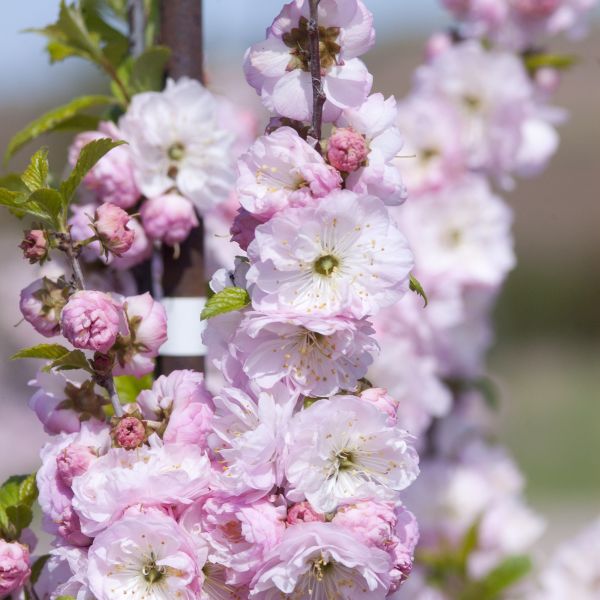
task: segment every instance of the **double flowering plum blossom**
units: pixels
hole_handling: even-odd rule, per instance
[[[161,92],[145,92],[134,96],[128,109],[119,122],[119,127],[131,150],[136,180],[143,194],[149,198],[161,196],[175,188],[201,212],[209,209],[229,194],[233,181],[231,150],[233,135],[219,124],[218,99],[197,81],[182,77],[179,81],[168,80],[165,90]]]
[[[429,281],[433,284],[499,286],[515,263],[511,236],[512,214],[510,208],[498,197],[492,193],[486,180],[473,174],[435,193],[426,194],[407,203],[399,212],[399,226],[408,238],[410,247],[414,254],[419,276],[426,287]]]
[[[556,148],[556,134],[547,119],[554,120],[554,115],[536,105],[534,87],[520,59],[510,53],[484,49],[477,41],[461,43],[453,46],[433,59],[430,63],[419,68],[416,73],[416,91],[438,97],[454,110],[460,124],[462,144],[468,167],[498,178],[506,187],[511,184],[511,175],[523,168],[519,161],[519,154],[527,136],[526,126],[532,118],[536,125],[537,136],[526,141],[536,147],[527,149],[525,170],[535,171],[533,162],[541,169]]]
[[[260,137],[238,161],[239,176],[235,187],[242,207],[260,221],[264,222],[287,206],[296,207],[314,205],[330,192],[341,187],[342,179],[337,170],[327,164],[321,155],[299,136],[295,130],[289,127],[282,127],[270,134]]]
[[[394,167],[393,162],[402,150],[404,142],[399,130],[395,126],[398,111],[396,101],[393,96],[387,99],[381,94],[372,94],[360,107],[345,109],[335,124],[343,130],[361,135],[368,150],[361,164],[350,172],[345,181],[346,188],[358,193],[376,196],[389,205],[400,205],[408,196],[398,169]],[[341,130],[337,130],[329,141],[328,155],[331,155],[331,149],[339,146],[337,139]]]
[[[312,83],[310,71],[309,0],[294,0],[285,5],[268,30],[266,40],[253,45],[246,53],[244,67],[247,81],[257,92],[268,109],[280,116],[301,121],[309,121],[312,113]],[[324,121],[331,122],[336,120],[343,109],[359,106],[367,97],[371,89],[372,77],[363,62],[357,57],[368,51],[375,43],[375,35],[372,25],[372,15],[361,0],[348,0],[342,3],[337,0],[321,0],[318,9],[320,44],[320,59],[323,87],[326,97],[323,114]]]
[[[198,596],[201,584],[201,567],[192,537],[171,517],[157,510],[150,510],[146,512],[133,512],[100,533],[94,540],[89,552],[87,577],[90,589],[97,600],[112,600],[122,597],[156,599],[179,598],[183,600],[195,600]]]
[[[283,381],[289,389],[310,396],[329,396],[343,389],[356,390],[358,380],[364,377],[378,347],[372,336],[374,331],[367,319],[357,320],[340,317],[327,319],[312,317],[287,317],[283,315],[248,312],[242,321],[231,343],[236,350],[235,355],[247,377],[261,388],[268,389]]]
[[[135,233],[129,225],[132,220],[130,216],[122,209],[110,203],[103,203],[96,210],[93,225],[95,231],[104,250],[111,253],[116,256],[122,256],[130,249],[134,241]]]
[[[408,277],[413,264],[412,255],[405,238],[392,221],[381,199],[344,190],[331,193],[314,207],[296,208],[283,211],[256,229],[256,237],[247,250],[252,264],[246,277],[252,286],[253,306],[262,311],[304,315],[335,316],[350,316],[358,319],[376,312],[400,299],[408,289]]]
[[[350,531],[333,523],[311,522],[288,527],[279,544],[269,555],[254,579],[250,598],[261,600],[282,597],[293,599],[342,597],[346,600],[379,600],[385,596],[389,588],[389,577],[390,561],[387,552],[376,547],[368,545]]]
[[[161,241],[170,246],[183,242],[189,235],[191,230],[199,224],[194,207],[189,201],[180,194],[171,192],[149,199],[142,205],[140,213],[143,227],[148,236],[152,239]]]
[[[0,596],[4,598],[16,591],[24,585],[28,579],[31,573],[29,562],[30,558],[28,548],[18,542],[10,542],[0,539]]]
[[[385,500],[394,500],[399,492],[410,486],[419,473],[418,457],[413,447],[413,438],[405,430],[387,425],[387,415],[370,403],[353,396],[335,396],[330,399],[320,400],[298,414],[292,419],[287,436],[287,453],[285,471],[291,488],[288,497],[305,497],[318,512],[329,512],[345,501],[373,497]]]
[[[61,311],[67,303],[70,291],[68,286],[64,280],[53,281],[45,276],[34,281],[21,291],[19,305],[20,310],[25,320],[33,326],[36,331],[45,337],[53,337],[59,335],[61,330],[60,319]]]

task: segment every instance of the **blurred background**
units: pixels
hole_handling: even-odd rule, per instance
[[[570,110],[570,119],[561,127],[562,141],[559,152],[542,178],[519,182],[516,191],[505,196],[515,211],[515,231],[518,266],[508,280],[496,312],[498,341],[490,357],[490,370],[502,393],[498,424],[500,440],[511,449],[529,481],[528,496],[536,508],[551,520],[547,539],[556,540],[600,513],[600,20],[598,14],[588,37],[580,43],[558,42],[555,50],[579,55],[579,64],[566,76],[555,103]],[[0,25],[0,72],[4,86],[0,95],[0,146],[3,150],[11,136],[35,116],[78,95],[105,91],[106,83],[100,74],[76,59],[50,67],[41,37],[20,31],[49,24],[57,17],[59,0],[22,0],[5,4]],[[26,384],[35,372],[34,361],[8,362],[8,357],[19,348],[38,341],[28,325],[14,326],[19,323],[18,294],[34,277],[34,269],[21,260],[18,245],[22,232],[18,222],[0,212],[1,317],[0,366],[0,481],[14,473],[35,470],[44,434],[26,405],[30,394]],[[365,59],[375,77],[374,90],[401,97],[409,90],[412,71],[421,63],[426,36],[449,22],[436,0],[366,0],[376,19],[379,44]],[[240,63],[246,46],[260,39],[282,4],[279,0],[205,0],[208,65],[212,87],[243,105],[259,107],[253,91],[244,82]],[[64,168],[68,134],[56,134],[39,142],[49,145],[51,165],[56,169]],[[21,152],[5,170],[20,170],[25,164],[33,145]]]

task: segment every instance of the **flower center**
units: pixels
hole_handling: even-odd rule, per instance
[[[150,584],[154,584],[158,582],[164,578],[166,574],[166,569],[164,566],[160,566],[156,564],[156,557],[154,553],[151,553],[149,559],[144,565],[142,569],[142,573],[146,581]]]
[[[467,109],[472,112],[476,112],[481,108],[482,104],[481,99],[474,95],[470,94],[465,94],[462,98],[463,103]]]
[[[312,578],[318,582],[322,582],[326,575],[328,571],[331,571],[333,567],[333,563],[332,563],[327,560],[322,556],[312,562],[311,570],[311,574]]]
[[[306,71],[310,71],[310,55],[309,22],[305,17],[301,17],[298,27],[294,28],[290,31],[283,34],[282,39],[286,46],[291,48],[290,54],[291,58],[287,66],[288,71],[299,69]],[[319,26],[319,44],[321,68],[325,70],[337,64],[337,57],[342,47],[336,42],[341,30],[337,27],[327,27]]]
[[[421,149],[421,162],[427,164],[433,159],[437,157],[440,153],[438,149],[431,147]]]
[[[175,161],[179,161],[184,158],[185,152],[185,147],[181,142],[176,142],[170,146],[167,152],[169,159]]]
[[[339,265],[339,260],[335,256],[328,254],[320,257],[315,261],[313,267],[315,271],[321,275],[326,276],[330,276],[335,272]]]
[[[338,470],[342,471],[347,470],[353,469],[355,466],[354,457],[352,451],[345,449],[340,452],[336,455],[336,459],[338,463]]]

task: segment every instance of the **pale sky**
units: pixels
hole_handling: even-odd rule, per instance
[[[1,49],[0,56],[0,75],[3,83],[0,95],[0,103],[8,103],[25,96],[42,94],[50,88],[58,88],[78,74],[84,66],[80,61],[70,61],[50,67],[45,53],[43,37],[32,34],[18,33],[27,28],[45,26],[56,19],[59,4],[59,0],[11,0],[3,2],[0,30]],[[205,0],[205,30],[208,52],[220,52],[233,56],[240,55],[248,45],[261,39],[265,30],[284,2],[280,0]],[[381,40],[392,36],[419,35],[447,22],[447,18],[439,7],[439,0],[365,0],[375,17],[375,25]]]

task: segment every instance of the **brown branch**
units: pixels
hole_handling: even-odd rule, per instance
[[[308,25],[310,60],[310,70],[312,83],[313,99],[313,110],[311,128],[309,132],[310,136],[316,139],[316,147],[320,152],[320,142],[322,135],[322,122],[323,108],[326,98],[322,83],[319,28],[318,15],[318,7],[321,0],[310,0],[310,17]]]

